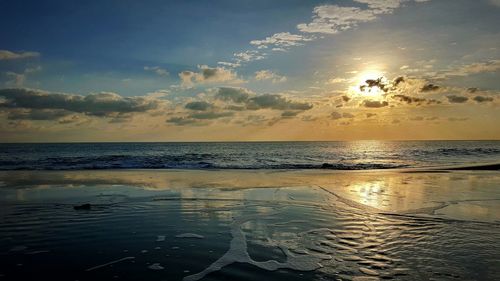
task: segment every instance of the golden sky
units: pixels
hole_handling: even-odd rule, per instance
[[[241,6],[215,1],[213,5],[194,1],[191,7],[182,2],[165,8],[161,4],[137,6],[114,2],[103,8],[96,3],[80,7],[83,14],[67,13],[68,6],[49,7],[42,3],[27,1],[6,3],[9,13],[0,12],[3,29],[0,35],[0,142],[129,141],[252,141],[275,140],[329,140],[500,139],[500,62],[499,1],[367,0],[337,1],[298,3],[280,1]],[[41,29],[51,31],[51,37],[40,36]],[[188,12],[198,20],[191,21],[182,16]],[[88,14],[94,15],[96,22],[88,22]],[[67,27],[61,27],[58,19],[67,23]],[[98,19],[107,19],[107,25]]]

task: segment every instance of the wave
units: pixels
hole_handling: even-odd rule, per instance
[[[422,169],[439,169],[451,167],[455,169],[494,170],[496,167],[467,167],[474,163],[500,163],[500,141],[422,142],[378,142],[374,145],[370,142],[323,142],[317,143],[301,142],[279,143],[110,143],[50,144],[0,144],[0,170],[88,170],[111,169],[293,169],[356,170],[413,168]]]
[[[186,157],[176,156],[163,157],[111,156],[89,157],[63,157],[57,158],[51,157],[38,160],[14,160],[0,161],[0,170],[92,170],[115,169],[293,169],[306,169],[351,170],[389,169],[404,168],[409,167],[409,164],[382,163],[316,163],[285,163],[273,160],[249,162],[250,161],[226,161],[229,159],[221,159],[214,161],[210,161],[207,156],[203,157],[197,156]]]

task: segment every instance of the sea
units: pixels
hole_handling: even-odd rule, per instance
[[[228,142],[194,143],[108,143],[0,144],[0,280],[106,280],[259,281],[340,280],[363,281],[388,280],[416,281],[425,280],[500,280],[500,141],[356,141],[352,142]]]
[[[333,141],[331,142],[244,142],[142,143],[18,143],[0,144],[0,170],[76,170],[109,169],[311,169],[356,170],[408,168],[454,166],[500,163],[500,141],[351,141],[345,142]]]

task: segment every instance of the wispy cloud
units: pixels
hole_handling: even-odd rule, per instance
[[[277,83],[286,82],[288,77],[280,75],[271,71],[272,70],[261,70],[256,72],[255,73],[255,79],[258,81],[266,80],[270,80],[274,83]]]
[[[147,71],[152,72],[160,76],[168,76],[169,74],[169,72],[165,69],[158,66],[144,66],[144,70]]]
[[[265,59],[268,54],[263,52],[264,50],[281,51],[288,51],[291,47],[302,46],[307,42],[316,40],[322,37],[314,35],[330,35],[351,29],[362,23],[373,21],[377,19],[384,14],[391,14],[405,2],[426,2],[430,0],[386,0],[382,1],[376,0],[353,0],[364,7],[330,5],[332,4],[316,6],[313,10],[313,14],[312,21],[298,24],[296,29],[301,33],[279,32],[274,34],[263,39],[250,40],[250,45],[256,48],[256,50],[250,50],[234,53],[234,62],[222,62],[225,66],[232,67],[239,67],[242,63]]]
[[[16,52],[7,50],[0,50],[0,60],[10,60],[21,59],[39,57],[40,55],[41,54],[37,52],[27,51]]]
[[[238,83],[243,83],[244,81],[238,78],[236,73],[232,70],[221,67],[215,67],[213,68],[206,65],[198,65],[198,72],[188,71],[182,71],[179,75],[183,87],[193,87],[197,83],[212,83],[221,82],[237,84]]]
[[[273,35],[262,40],[254,40],[250,41],[250,44],[255,46],[259,49],[265,49],[271,47],[285,49],[285,50],[293,46],[299,46],[303,45],[303,42],[312,41],[314,37],[307,37],[303,35],[293,34],[286,32],[281,32]]]

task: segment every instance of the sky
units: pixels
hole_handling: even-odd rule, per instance
[[[334,1],[262,0],[214,1],[192,0],[176,1],[144,0],[56,1],[0,0],[0,105],[0,142],[143,141],[256,141],[301,140],[430,140],[500,139],[500,0],[340,0]]]

